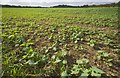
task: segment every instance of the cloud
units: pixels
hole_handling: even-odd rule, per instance
[[[21,2],[49,2],[47,3],[52,2],[116,2],[120,1],[120,0],[0,0],[1,3],[8,2],[18,2],[16,1]]]
[[[68,4],[73,5],[77,5],[78,6],[79,5],[80,6],[84,4],[88,4],[92,3],[96,4],[97,2],[97,4],[101,2],[101,3],[104,2],[102,3],[111,2],[116,2],[120,1],[120,0],[83,0],[85,1],[81,0],[0,0],[0,4],[7,4],[20,5],[26,5],[39,6],[50,6],[64,4],[70,5]]]

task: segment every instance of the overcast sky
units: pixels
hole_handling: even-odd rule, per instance
[[[0,0],[0,4],[5,4],[18,5],[22,5],[35,6],[48,6],[46,7],[50,6],[59,5],[65,4],[70,5],[74,5],[79,6],[87,4],[98,4],[102,3],[103,5],[103,3],[116,2],[120,1],[120,0]]]

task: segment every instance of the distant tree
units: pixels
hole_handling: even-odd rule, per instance
[[[51,8],[82,8],[86,7],[84,8],[89,7],[120,7],[120,1],[117,3],[106,4],[94,5],[88,5],[78,6],[64,5],[59,5],[50,7]],[[48,7],[44,7],[36,6],[35,7],[31,6],[23,6],[17,5],[19,6],[15,5],[2,5],[0,3],[0,7],[1,6],[4,8],[4,7],[15,8],[48,8]]]
[[[79,8],[81,6],[77,6],[65,5],[56,5],[58,6],[53,6],[50,8]]]
[[[4,8],[6,7],[13,8],[42,8],[39,6],[34,7],[32,6],[24,6],[16,5],[18,6],[14,5],[1,5],[3,9]]]

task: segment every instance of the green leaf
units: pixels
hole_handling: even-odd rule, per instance
[[[19,47],[19,44],[16,44],[15,47]]]
[[[75,43],[79,42],[77,41],[76,39]]]
[[[112,63],[107,64],[110,66],[112,66]]]
[[[56,56],[54,54],[51,58],[54,60]]]
[[[88,78],[88,76],[83,76],[85,77],[81,76],[77,78]]]
[[[30,45],[28,46],[35,44],[31,42],[27,44]]]
[[[33,52],[33,49],[31,48],[27,51],[29,52]]]
[[[45,53],[48,53],[49,51],[49,49],[47,49],[46,48]]]
[[[34,57],[35,56],[35,52],[34,51],[30,57]]]
[[[99,49],[98,53],[104,53],[104,51],[100,50]]]
[[[45,55],[42,56],[42,61],[43,61],[47,60],[47,56]]]
[[[83,76],[89,76],[89,70],[87,69],[80,75]]]
[[[24,49],[23,47],[23,51],[28,51],[29,49],[29,47],[25,47]]]
[[[90,61],[87,59],[83,59],[81,60],[77,60],[76,63],[79,64],[86,64]]]
[[[67,64],[67,60],[63,60],[62,64],[63,62],[63,64]]]
[[[96,45],[93,43],[89,45],[92,47],[94,47]]]
[[[96,73],[93,71],[92,70],[91,76],[101,76],[101,74]]]
[[[105,56],[103,57],[108,57],[110,55],[107,53],[102,54]]]
[[[82,64],[84,62],[81,60],[77,60],[76,63],[78,64]]]
[[[101,74],[105,73],[104,72],[96,67],[92,67],[91,70],[97,73]]]
[[[9,38],[14,38],[15,36],[16,35],[11,35],[7,38],[11,39]]]
[[[109,62],[113,61],[113,59],[108,59]]]
[[[75,74],[75,75],[79,73],[79,70],[73,70],[72,69],[71,74]]]
[[[62,52],[61,56],[63,56],[63,57],[67,55],[67,52],[64,50],[62,50]]]
[[[23,59],[27,58],[28,55],[24,55],[23,58]]]
[[[29,60],[24,64],[35,65],[37,64],[32,60]]]
[[[26,46],[26,44],[22,44],[19,46],[24,47]]]
[[[79,65],[73,65],[73,69],[79,69]]]
[[[80,75],[82,76],[89,76],[89,74],[85,72]]]
[[[57,63],[61,62],[61,61],[57,56],[55,63]]]
[[[78,74],[81,69],[80,70],[79,65],[73,65],[73,67],[71,71],[71,74]]]
[[[66,78],[68,75],[67,70],[63,71],[63,73],[62,71],[61,76]]]
[[[87,59],[81,59],[86,63],[88,63],[90,61]]]
[[[55,51],[57,51],[57,48],[55,47],[52,49]]]

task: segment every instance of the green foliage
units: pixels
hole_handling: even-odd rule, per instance
[[[116,65],[112,63],[119,59],[119,51],[120,46],[118,40],[118,36],[116,31],[118,22],[118,12],[117,14],[118,9],[117,7],[105,8],[98,8],[59,8],[43,8],[35,8],[37,9],[31,8],[2,8],[3,15],[2,16],[2,31],[1,35],[2,39],[2,65],[3,71],[2,75],[5,76],[10,76],[15,77],[20,76],[24,77],[29,76],[39,76],[43,77],[54,76],[59,76],[63,77],[72,76],[77,76],[81,77],[84,76],[98,76],[102,77],[102,74],[106,74],[111,76],[111,73],[117,75],[116,72],[118,72],[111,67]],[[109,69],[114,71],[110,71],[105,69]],[[105,70],[107,71],[104,72],[101,70]],[[100,65],[102,61],[103,65]],[[109,48],[110,50],[107,49]],[[80,58],[82,59],[77,59]],[[116,62],[117,63],[120,61]]]
[[[100,51],[97,52],[99,53],[97,57],[98,59],[103,61],[103,62],[109,66],[112,66],[112,63],[110,63],[114,60],[111,58],[110,58],[109,54],[105,52],[100,50]],[[107,62],[106,60],[107,58]]]
[[[96,67],[91,67],[90,69],[86,69],[81,75],[82,76],[89,76],[89,75],[97,77],[102,77],[100,76],[104,73],[106,73]]]
[[[96,67],[91,67],[89,64],[89,60],[87,59],[80,59],[82,60],[77,60],[75,65],[73,67],[71,72],[72,76],[74,74],[77,76],[83,77],[83,76],[87,77],[85,76],[92,76],[99,77],[97,76],[101,77],[103,73],[106,73]]]
[[[88,67],[89,67],[89,60],[87,59],[82,59],[80,60],[76,60],[76,64],[74,64],[72,70],[71,69],[71,74],[79,75],[80,74]]]

